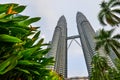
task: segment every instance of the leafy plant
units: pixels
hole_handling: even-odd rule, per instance
[[[33,18],[29,18],[29,16],[19,14],[25,9],[26,6],[17,4],[16,3],[13,3],[9,4],[0,4],[0,79],[3,80],[46,80],[46,77],[49,77],[50,75],[51,70],[47,69],[46,66],[52,65],[54,62],[52,57],[50,58],[46,58],[45,56],[48,52],[51,49],[47,48],[43,48],[43,46],[49,45],[44,43],[43,44],[44,39],[40,39],[38,42],[38,39],[40,35],[40,31],[36,30],[40,27],[32,27],[30,24],[40,20],[40,18],[38,17]],[[29,38],[27,37],[31,35],[35,35],[31,38]],[[37,39],[37,43],[36,41]]]

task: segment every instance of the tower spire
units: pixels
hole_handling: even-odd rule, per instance
[[[64,15],[62,15],[59,19],[57,25],[57,26],[62,27],[67,27],[67,23]]]

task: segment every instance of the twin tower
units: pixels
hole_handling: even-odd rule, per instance
[[[67,25],[66,20],[64,16],[60,17],[60,18],[55,29],[53,37],[51,43],[51,49],[49,53],[48,52],[49,57],[54,57],[55,63],[55,65],[50,67],[57,72],[59,74],[65,78],[67,78],[67,40],[70,39],[76,38],[80,38],[81,44],[83,51],[85,59],[87,66],[88,73],[90,74],[91,70],[91,61],[92,57],[95,53],[94,49],[95,45],[94,39],[95,33],[93,29],[88,21],[84,15],[80,12],[78,12],[76,17],[77,27],[79,35],[76,35],[71,37],[67,37]]]

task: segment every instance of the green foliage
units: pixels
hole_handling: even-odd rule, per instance
[[[114,29],[107,31],[106,32],[103,28],[101,31],[100,29],[98,35],[95,36],[96,41],[96,45],[95,50],[98,50],[102,47],[106,54],[109,54],[111,49],[112,50],[113,50],[119,59],[120,59],[120,54],[118,50],[116,49],[120,49],[120,44],[119,40],[120,38],[120,34],[113,35]]]
[[[120,60],[118,59],[116,60],[117,70],[113,68],[110,67],[112,66],[109,66],[107,62],[105,57],[100,56],[97,54],[93,56],[92,61],[92,70],[90,80],[119,80],[120,78],[119,74],[120,76]]]
[[[115,69],[108,65],[108,64],[105,57],[102,57],[97,54],[93,56],[92,61],[92,71],[91,80],[118,80],[120,79],[119,74],[120,76],[120,69],[119,71],[120,65],[119,66],[120,62],[119,60],[120,58],[120,54],[118,50],[119,48],[120,50],[120,41],[119,43],[120,36],[119,34],[113,35],[114,29],[106,31],[103,29],[99,30],[99,31],[95,37],[96,41],[96,45],[95,50],[98,51],[102,48],[104,51],[102,52],[106,52],[103,54],[109,54],[111,51],[112,50],[114,51],[113,55],[115,53],[119,59],[114,63],[116,63],[116,67],[118,70]]]
[[[55,72],[54,71],[50,71],[50,76],[46,77],[46,80],[64,80],[62,76],[61,76]]]
[[[109,67],[105,58],[100,56],[98,55],[100,54],[97,54],[93,56],[92,61],[92,69],[91,80],[109,80],[108,73],[107,72],[110,67]]]
[[[38,21],[39,20],[41,19],[38,17],[35,18],[31,18],[23,21],[18,22],[17,25],[20,26],[27,26],[34,22]]]
[[[107,2],[103,1],[100,6],[101,6],[101,9],[98,15],[98,18],[101,24],[105,26],[106,25],[108,24],[112,26],[119,26],[120,22],[120,16],[119,18],[120,14],[120,1],[118,0],[110,0]]]
[[[38,27],[32,27],[31,24],[41,19],[38,17],[33,18],[29,18],[29,16],[24,15],[20,15],[20,13],[24,10],[26,6],[21,5],[13,3],[10,4],[0,4],[0,80],[47,80],[46,77],[50,77],[51,75],[51,71],[48,69],[46,69],[47,66],[52,65],[54,64],[53,58],[45,58],[45,56],[48,52],[51,49],[47,48],[43,49],[42,46],[46,46],[47,45],[43,43],[44,39],[40,39],[40,40],[36,42],[38,39],[40,35],[40,31],[37,31]],[[31,38],[28,38],[28,36],[33,35],[33,34],[35,35]],[[56,78],[55,80],[57,80]]]
[[[18,38],[4,34],[1,34],[0,37],[0,41],[5,42],[20,42],[22,41]]]
[[[119,54],[120,44],[119,40],[120,38],[120,34],[113,35],[114,29],[109,30],[107,31],[103,29],[101,29],[100,31],[99,29],[99,33],[98,31],[95,37],[96,43],[95,50],[98,51],[99,51],[99,49],[105,50],[101,52],[105,52],[102,54],[110,54],[111,50],[114,52],[114,53],[111,53],[114,54],[115,53],[117,56],[118,57],[115,61],[115,64],[116,68],[114,68],[108,65],[107,59],[104,55],[104,57],[98,55],[99,53],[93,56],[92,59],[92,68],[90,80],[120,80],[120,52]],[[108,24],[112,26],[119,26],[120,22],[120,0],[108,0],[108,2],[105,1],[105,0],[100,4],[101,8],[101,9],[98,15],[98,19],[100,23],[104,26]]]

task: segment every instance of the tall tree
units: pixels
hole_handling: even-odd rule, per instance
[[[109,66],[105,57],[99,56],[99,53],[96,53],[96,55],[94,55],[92,59],[92,63],[90,64],[92,64],[92,68],[90,80],[119,80],[120,79],[119,74],[120,76],[120,72],[115,70],[116,69],[112,68]],[[120,66],[120,64],[119,66],[120,61],[118,58],[119,62],[118,61],[116,62],[118,70],[119,70]]]
[[[100,4],[101,8],[101,9],[98,15],[98,18],[101,24],[105,26],[106,25],[108,24],[112,26],[116,26],[117,24],[117,27],[120,23],[120,0],[110,0],[107,2],[104,1]]]
[[[108,73],[109,72],[107,72],[110,67],[109,67],[105,58],[100,56],[99,56],[98,52],[97,54],[93,56],[92,61],[92,67],[91,80],[109,80]]]
[[[120,34],[117,34],[113,36],[114,29],[106,31],[103,29],[99,31],[98,35],[95,36],[96,41],[96,45],[95,50],[97,50],[101,48],[103,48],[106,54],[109,54],[111,49],[113,50],[119,59],[120,59],[120,54],[118,50],[119,48],[120,50],[120,42],[118,41],[120,38]]]

